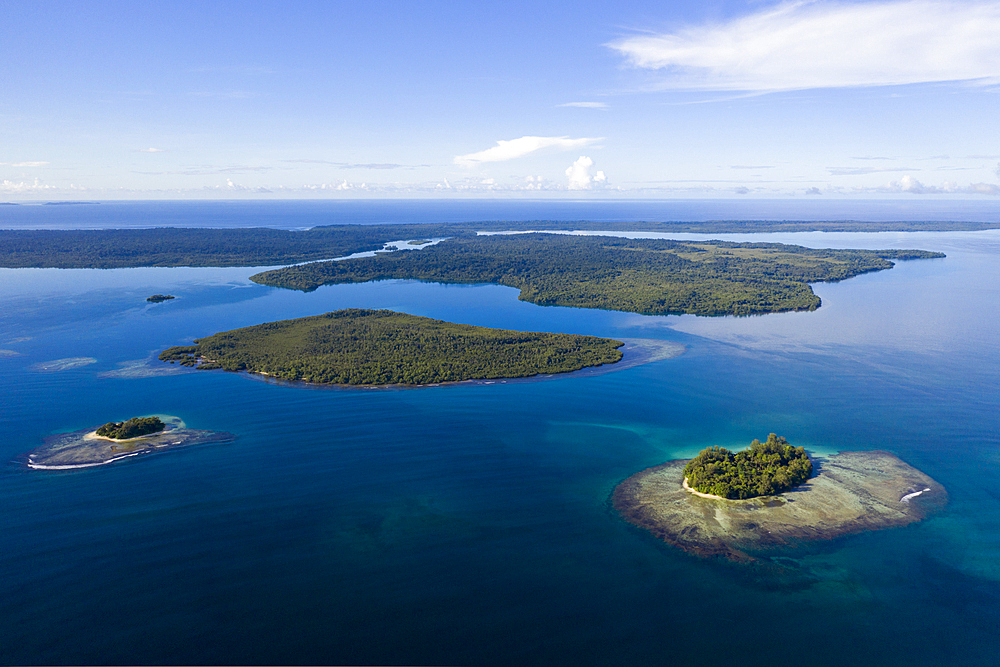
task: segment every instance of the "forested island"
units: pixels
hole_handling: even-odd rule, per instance
[[[685,485],[700,493],[727,499],[743,499],[780,494],[805,482],[813,473],[813,465],[803,447],[792,447],[786,439],[771,432],[764,444],[755,438],[748,449],[734,454],[727,449],[715,446],[704,449],[686,465],[683,471]]]
[[[622,358],[621,341],[582,335],[512,331],[458,324],[385,310],[346,309],[321,315],[264,324],[219,333],[195,341],[195,345],[171,347],[160,354],[160,360],[206,370],[247,371],[290,381],[355,386],[422,385],[478,379],[516,378],[572,371],[617,362]]]
[[[250,280],[267,285],[307,291],[326,284],[350,283],[389,279],[412,279],[449,283],[494,283],[520,289],[519,299],[542,305],[596,308],[648,314],[747,315],[816,309],[821,303],[808,283],[840,280],[893,267],[892,259],[943,258],[943,254],[916,250],[842,250],[816,249],[772,243],[684,242],[665,240],[543,234],[457,236],[417,252],[386,254],[374,257],[303,264],[256,274]]]
[[[842,452],[823,459],[816,475],[805,482],[778,495],[737,500],[698,496],[685,489],[683,482],[687,461],[673,461],[636,473],[615,488],[610,501],[624,520],[647,531],[660,540],[702,557],[719,556],[735,561],[752,562],[778,548],[857,533],[906,525],[918,521],[947,504],[948,494],[938,482],[888,452],[870,451],[866,452]]]
[[[153,303],[159,303],[165,301],[174,299],[175,297],[172,295],[155,294],[147,298],[146,301]]]
[[[122,422],[108,422],[95,431],[98,436],[119,440],[125,440],[159,432],[165,430],[165,424],[156,416],[148,417],[134,417]]]

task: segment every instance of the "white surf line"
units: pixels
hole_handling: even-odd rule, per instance
[[[899,502],[904,503],[908,503],[911,499],[931,490],[930,488],[926,488],[921,491],[919,491],[907,494],[902,497]]]

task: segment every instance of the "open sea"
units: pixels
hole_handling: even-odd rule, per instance
[[[617,312],[537,306],[519,301],[514,288],[393,281],[325,287],[308,294],[260,286],[247,279],[261,268],[158,268],[107,270],[0,269],[0,664],[254,664],[895,666],[1000,665],[1000,230],[978,232],[719,235],[691,237],[788,242],[816,247],[913,248],[946,252],[948,258],[898,263],[895,269],[813,287],[824,303],[818,311],[745,318],[651,317]],[[951,502],[923,523],[775,552],[783,568],[741,566],[689,556],[622,522],[608,506],[613,487],[636,471],[716,445],[740,448],[774,431],[818,457],[844,450],[889,450],[946,486]],[[679,341],[684,355],[605,374],[395,390],[306,388],[222,372],[185,371],[155,361],[160,350],[220,331],[347,307],[384,308],[481,326]],[[998,220],[998,205],[940,201],[933,204],[806,202],[146,202],[0,207],[0,228],[86,228],[184,226],[305,228],[321,224],[515,219],[678,220],[725,219]],[[50,435],[152,413],[180,416],[189,427],[234,432],[232,444],[197,446],[75,471],[29,470],[23,457]],[[174,294],[174,301],[146,304],[153,293]]]

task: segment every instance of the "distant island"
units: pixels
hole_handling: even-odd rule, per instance
[[[26,455],[26,464],[29,468],[41,470],[61,470],[93,467],[107,464],[123,459],[198,444],[233,442],[234,437],[231,433],[188,429],[179,417],[167,415],[155,415],[147,417],[135,418],[121,422],[110,422],[100,427],[94,427],[48,437],[43,445]],[[155,431],[134,435],[150,428],[158,428]],[[127,436],[120,439],[114,436]],[[133,426],[125,427],[131,422]]]
[[[805,482],[813,473],[813,465],[803,447],[792,447],[786,439],[771,433],[763,444],[755,438],[748,449],[735,454],[724,448],[712,447],[703,450],[684,467],[684,486],[702,494],[728,499],[743,499],[780,494]]]
[[[195,345],[171,347],[160,354],[159,360],[204,370],[246,371],[288,381],[357,386],[423,385],[470,380],[530,377],[534,375],[564,373],[620,361],[622,341],[581,335],[513,331],[458,324],[385,310],[346,309],[321,315],[264,324],[219,333],[195,341]]]
[[[718,241],[683,242],[666,240],[528,233],[513,235],[456,236],[419,251],[296,265],[258,273],[250,279],[264,285],[307,291],[326,285],[393,279],[409,279],[447,283],[492,283],[518,288],[519,299],[541,305],[606,309],[654,315],[687,314],[714,316],[814,310],[821,305],[809,282],[838,281],[869,272],[891,269],[895,260],[939,258],[945,255],[917,250],[830,250],[771,243],[737,243]]]
[[[945,489],[933,479],[886,451],[843,452],[822,459],[817,474],[806,482],[781,494],[742,500],[701,497],[684,488],[684,471],[688,461],[673,461],[636,473],[617,486],[612,495],[612,505],[624,520],[649,532],[660,540],[702,557],[718,556],[734,561],[751,562],[780,548],[816,540],[826,540],[845,535],[906,525],[923,519],[927,514],[944,506],[949,498]]]
[[[172,295],[155,294],[146,298],[147,301],[153,303],[158,303],[176,298]]]

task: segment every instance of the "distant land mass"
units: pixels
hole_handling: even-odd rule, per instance
[[[206,370],[246,371],[289,381],[356,386],[422,385],[478,379],[521,378],[542,374],[563,373],[620,361],[623,342],[605,338],[568,334],[525,332],[470,326],[384,310],[347,309],[316,316],[280,321],[223,332],[195,341],[195,345],[171,347],[159,355],[161,360]]]
[[[893,267],[892,259],[944,258],[944,254],[915,250],[832,250],[771,243],[700,242],[526,233],[514,235],[460,236],[417,251],[346,260],[302,264],[255,274],[250,280],[266,285],[309,291],[326,284],[351,283],[390,279],[411,279],[448,283],[493,283],[520,289],[519,299],[537,304],[606,309],[648,314],[752,315],[776,312],[814,310],[821,305],[808,283],[840,280]]]
[[[379,249],[386,243],[397,240],[473,236],[479,231],[647,231],[663,233],[750,233],[824,231],[835,232],[924,231],[972,231],[1000,228],[1000,223],[996,222],[730,221],[688,222],[630,222],[554,221],[538,220],[434,224],[336,225],[297,231],[262,228],[223,229],[193,228],[118,229],[98,230],[0,230],[0,268],[117,268],[159,266],[275,266],[337,258],[354,253]]]

